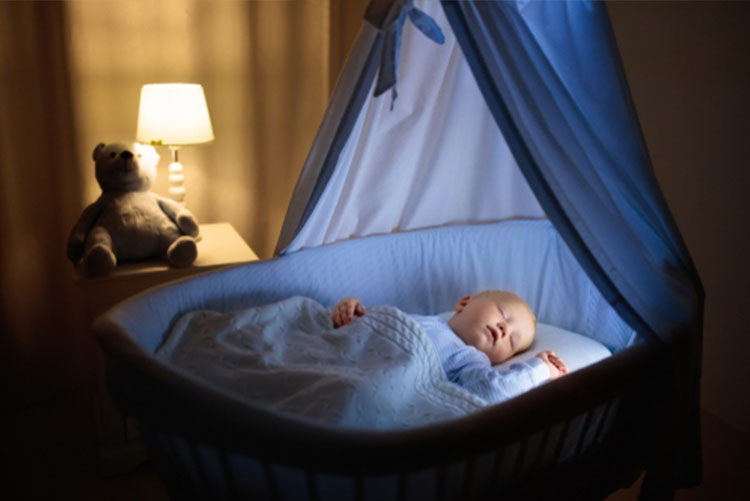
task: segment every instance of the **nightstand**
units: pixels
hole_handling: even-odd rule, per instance
[[[83,291],[87,304],[89,322],[118,302],[144,289],[170,281],[259,259],[255,253],[229,223],[216,223],[200,225],[201,238],[198,243],[198,255],[192,266],[185,268],[172,268],[162,261],[147,261],[120,264],[112,273],[104,277],[87,278],[77,269],[75,275],[75,282]],[[148,458],[133,422],[119,414],[109,396],[105,384],[103,361],[97,350],[97,387],[95,402],[100,473],[104,476],[125,473],[132,470]]]

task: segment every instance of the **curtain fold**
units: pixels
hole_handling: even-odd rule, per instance
[[[382,37],[377,34],[373,28],[365,25],[352,50],[349,59],[351,63],[346,65],[335,89],[319,130],[297,181],[282,227],[275,251],[275,255],[280,255],[304,227],[323,193],[338,163],[339,158],[356,123],[361,109],[367,97],[377,70],[377,57],[382,49]]]
[[[2,368],[12,374],[1,377],[10,389],[9,400],[4,392],[3,406],[22,405],[36,399],[51,386],[68,389],[89,383],[93,346],[88,342],[80,293],[73,284],[73,270],[65,256],[65,243],[72,223],[79,216],[82,186],[78,167],[76,122],[73,110],[71,65],[68,53],[69,37],[67,4],[39,2],[0,2],[0,178],[0,225],[3,229],[3,243],[0,247],[0,320]]]

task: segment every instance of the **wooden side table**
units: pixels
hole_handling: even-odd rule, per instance
[[[93,322],[99,315],[120,301],[147,288],[184,277],[256,260],[259,258],[229,223],[216,223],[200,225],[201,238],[197,244],[198,254],[192,266],[185,268],[172,268],[162,261],[147,261],[121,264],[110,274],[104,277],[87,278],[79,268],[75,274],[75,282],[83,291],[87,304],[89,323]],[[116,410],[106,388],[103,359],[97,348],[97,388],[95,398],[95,416],[97,428],[100,473],[106,476],[130,472],[147,458],[134,423]]]

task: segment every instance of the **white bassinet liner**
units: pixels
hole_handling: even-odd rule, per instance
[[[112,317],[134,336],[137,343],[153,354],[178,316],[185,312],[200,309],[228,312],[273,302],[295,295],[310,297],[325,305],[332,305],[345,296],[356,296],[366,305],[391,304],[404,311],[417,314],[433,314],[450,310],[461,296],[492,288],[511,290],[527,300],[541,322],[579,333],[598,341],[615,353],[632,341],[633,330],[617,315],[588,278],[549,222],[540,221],[514,221],[484,225],[447,227],[363,238],[305,250],[267,261],[253,263],[187,280],[176,287],[164,288],[148,295],[136,311],[123,307],[112,312]]]

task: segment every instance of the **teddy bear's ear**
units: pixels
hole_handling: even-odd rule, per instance
[[[93,151],[92,156],[95,161],[99,151],[105,147],[105,144],[103,143],[99,143],[95,148]]]

